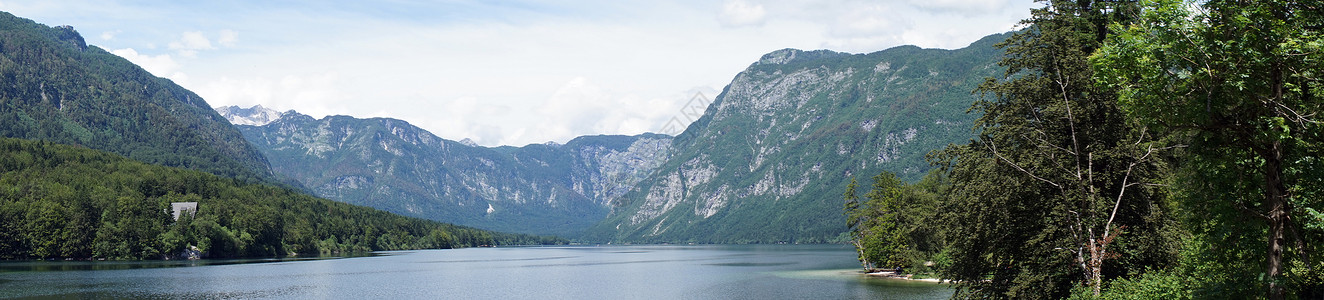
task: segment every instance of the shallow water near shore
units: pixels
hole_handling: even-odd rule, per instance
[[[707,245],[703,246],[601,246],[474,248],[467,249],[379,252],[376,256],[330,259],[262,260],[207,260],[191,262],[0,262],[0,298],[20,297],[55,298],[291,298],[416,299],[421,298],[584,299],[946,299],[952,292],[948,285],[875,278],[858,275],[854,250],[842,245]]]

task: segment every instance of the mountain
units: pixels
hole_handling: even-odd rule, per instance
[[[280,186],[262,154],[245,140],[240,132],[195,94],[100,48],[87,45],[81,36],[70,26],[49,27],[0,11],[0,188],[0,259],[65,258],[157,259],[175,257],[188,248],[213,257],[265,257],[361,251],[561,242],[553,238],[497,233],[391,214],[378,210],[320,199]],[[173,202],[193,202],[194,214],[171,215]]]
[[[244,139],[242,135],[217,113],[200,97],[166,79],[156,77],[126,60],[97,47],[87,45],[77,31],[68,26],[50,27],[0,11],[0,136],[43,140],[107,151],[148,163],[187,168],[240,179],[271,179],[273,175],[264,157]]]
[[[502,244],[564,243],[557,239],[490,232],[390,214],[379,210],[320,199],[292,190],[261,184],[252,184],[195,171],[146,164],[106,152],[40,141],[0,138],[0,186],[13,188],[0,189],[0,259],[65,258],[157,259],[176,256],[190,246],[209,257],[276,257],[290,255],[313,255],[355,251],[466,247]],[[172,202],[196,202],[194,212],[173,218],[170,209]]]
[[[237,106],[232,106],[216,107],[215,110],[232,124],[237,125],[249,125],[258,126],[265,125],[280,118],[282,113],[275,110],[266,108],[258,105],[248,108],[241,108]]]
[[[400,214],[494,230],[540,234],[576,235],[606,216],[612,199],[621,196],[663,162],[670,151],[671,138],[663,135],[615,136],[588,136],[577,138],[564,145],[551,143],[514,147],[489,148],[443,139],[401,120],[382,118],[361,119],[347,116],[331,116],[319,119],[291,111],[262,126],[236,125],[247,139],[271,160],[273,169],[282,175],[294,179],[320,196],[349,203],[373,207]],[[247,119],[232,109],[223,109],[229,119]]]
[[[973,138],[970,128],[975,117],[965,112],[978,96],[970,93],[980,82],[1003,71],[996,63],[1002,53],[992,46],[1007,36],[994,34],[956,51],[903,46],[868,54],[848,54],[823,50],[809,51],[786,49],[769,53],[737,75],[701,116],[674,140],[672,156],[652,174],[614,202],[612,214],[584,237],[589,240],[653,243],[666,242],[731,243],[821,242],[837,239],[846,229],[842,213],[842,194],[851,177],[866,183],[883,170],[892,171],[913,182],[931,168],[924,158],[930,151]]]
[[[769,53],[737,76],[694,123],[676,138],[658,135],[580,137],[567,143],[490,148],[443,139],[396,119],[335,116],[317,119],[291,111],[264,125],[237,125],[247,138],[271,160],[273,169],[327,198],[374,207],[401,214],[496,230],[581,237],[586,241],[738,243],[823,242],[838,240],[844,231],[840,194],[851,177],[864,181],[887,169],[912,182],[932,168],[924,158],[930,151],[973,138],[970,129],[975,116],[966,114],[978,84],[1002,71],[995,63],[1002,53],[992,46],[1007,36],[994,34],[957,51],[904,46],[868,54],[786,49]],[[264,108],[246,109],[218,108],[230,119],[245,123]]]

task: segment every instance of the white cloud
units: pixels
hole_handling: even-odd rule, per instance
[[[977,16],[1002,10],[1008,7],[1010,3],[1006,0],[909,0],[908,3],[917,7],[933,13],[946,14],[958,14],[964,16]]]
[[[204,36],[201,31],[192,31],[190,32],[185,32],[181,35],[179,40],[171,42],[167,45],[169,49],[178,51],[181,56],[188,57],[195,57],[198,50],[208,50],[215,49],[208,38]]]
[[[111,53],[124,58],[146,70],[156,76],[170,79],[176,81],[176,83],[183,84],[188,81],[188,76],[180,71],[181,65],[168,54],[154,55],[150,55],[142,54],[132,48],[119,49],[112,50]]]
[[[544,124],[535,128],[534,134],[547,137],[553,140],[561,140],[571,136],[575,132],[582,132],[593,131],[602,118],[610,117],[603,114],[610,113],[607,108],[614,105],[616,101],[602,90],[599,86],[589,83],[586,78],[576,77],[568,82],[538,108],[538,112],[541,116]]]
[[[225,47],[234,47],[238,40],[238,32],[228,29],[219,31],[219,35],[220,35],[217,41],[218,44]]]
[[[207,102],[213,106],[237,105],[243,107],[259,104],[271,108],[280,110],[293,109],[305,114],[317,117],[346,112],[345,103],[353,99],[354,94],[341,89],[345,84],[337,72],[285,75],[275,79],[264,77],[257,77],[245,79],[238,79],[223,77],[192,88],[199,94],[204,96]]]
[[[201,86],[193,88],[200,94],[204,96],[211,105],[218,106],[236,105],[246,107],[257,104],[261,104],[266,107],[278,109],[286,108],[288,106],[277,106],[273,99],[275,99],[275,81],[264,78],[256,78],[245,80],[240,80],[227,77],[223,77],[216,80],[212,80]],[[303,110],[313,110],[309,108]]]
[[[800,33],[796,39],[816,40],[812,47],[858,53],[867,53],[902,45],[916,45],[921,47],[953,49],[963,47],[983,36],[1012,30],[1015,23],[1028,15],[1029,8],[1036,6],[1032,1],[985,0],[919,0],[885,1],[853,0],[819,1],[765,0],[766,11],[777,14],[775,18],[770,18],[764,26],[768,28],[776,28],[778,33],[795,28],[809,29],[808,34]]]
[[[422,115],[432,117],[409,118],[411,122],[418,121],[415,125],[425,128],[439,136],[457,140],[468,138],[479,144],[493,146],[508,142],[518,141],[519,137],[523,137],[523,132],[506,132],[505,129],[513,129],[503,125],[503,118],[511,113],[511,107],[497,104],[474,97],[467,96],[436,103],[436,109],[424,109],[418,112]]]
[[[766,12],[762,4],[752,4],[748,3],[743,0],[729,0],[723,5],[723,9],[718,16],[718,19],[724,26],[735,27],[757,25],[761,25],[765,22]]]
[[[72,24],[84,32],[108,33],[99,46],[112,50],[158,75],[170,78],[204,96],[211,105],[262,105],[279,109],[294,109],[313,116],[336,114],[401,118],[453,141],[471,138],[484,145],[520,145],[550,141],[564,142],[575,136],[591,134],[634,134],[660,130],[695,93],[688,87],[701,87],[710,99],[738,72],[763,54],[780,48],[819,49],[867,53],[905,44],[952,49],[962,47],[985,35],[1010,30],[1016,21],[1027,16],[1032,0],[736,0],[615,4],[611,2],[523,2],[470,5],[468,1],[404,1],[401,10],[364,10],[372,4],[309,10],[305,6],[268,2],[246,6],[204,1],[165,5],[116,0],[87,2],[2,0],[7,11],[47,24]],[[241,46],[245,51],[219,51]]]
[[[902,34],[913,28],[914,24],[905,14],[898,13],[897,8],[881,4],[866,4],[847,7],[833,14],[830,20],[822,20],[827,25],[825,34],[829,39],[823,43],[824,48],[849,51],[857,51],[861,49],[881,49],[890,46],[905,44]]]
[[[344,84],[340,79],[339,73],[334,72],[315,74],[301,76],[291,75],[283,76],[279,83],[278,88],[274,94],[279,98],[275,102],[279,104],[289,103],[288,107],[324,107],[328,104],[342,103],[354,100],[351,94],[340,89]]]
[[[606,89],[584,77],[576,77],[565,84],[543,103],[536,111],[539,122],[526,134],[562,143],[579,136],[590,134],[609,134],[634,135],[649,132],[660,133],[674,116],[686,125],[693,120],[683,114],[682,107],[688,104],[696,93],[703,92],[709,101],[716,95],[712,87],[701,87],[651,98],[628,93],[616,92]],[[511,140],[501,143],[505,144],[519,140]]]
[[[414,106],[406,113],[388,111],[389,104],[381,110],[373,113],[355,112],[350,114],[359,117],[383,116],[406,120],[441,137],[454,140],[470,139],[478,144],[486,146],[513,145],[517,146],[548,142],[564,143],[578,136],[602,134],[634,135],[649,132],[660,133],[670,118],[679,117],[685,126],[691,121],[682,114],[681,109],[696,92],[702,91],[710,101],[717,91],[710,87],[699,87],[655,97],[645,97],[613,90],[583,76],[571,78],[538,105],[530,107],[513,107],[490,99],[468,96],[439,101],[413,100]]]
[[[104,41],[110,41],[114,39],[116,35],[122,32],[121,30],[116,30],[112,31],[105,31],[98,36]]]

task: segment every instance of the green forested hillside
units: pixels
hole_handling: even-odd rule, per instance
[[[166,79],[156,77],[126,60],[97,47],[87,45],[76,31],[69,26],[50,27],[0,11],[0,136],[51,141],[59,143],[79,145],[115,153],[148,163],[187,168],[240,179],[269,179],[272,175],[266,161],[227,121],[222,118],[200,97]]]
[[[992,46],[1008,37],[999,33],[982,39],[963,49],[947,50],[903,46],[867,54],[787,49],[771,52],[736,76],[696,122],[675,138],[673,156],[653,174],[615,202],[612,215],[589,231],[585,239],[633,242],[760,243],[819,243],[837,240],[846,230],[839,194],[851,177],[867,178],[887,169],[905,180],[917,180],[933,167],[925,160],[930,151],[973,138],[969,129],[975,116],[965,113],[976,96],[970,92],[987,77],[1001,72],[995,61],[1002,53]]]
[[[495,233],[424,220],[404,217],[373,209],[311,197],[293,190],[243,182],[200,172],[145,164],[110,153],[47,142],[0,138],[0,259],[29,258],[80,258],[153,259],[176,254],[192,245],[211,257],[265,257],[354,251],[460,247],[503,244],[530,244],[560,242],[551,238]],[[173,221],[169,210],[169,202],[198,202],[198,213]]]

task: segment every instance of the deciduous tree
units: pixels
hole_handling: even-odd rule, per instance
[[[1082,282],[1097,296],[1106,278],[1138,273],[1145,266],[1163,266],[1173,259],[1175,252],[1166,240],[1160,184],[1164,175],[1163,155],[1172,146],[1157,142],[1162,138],[1129,121],[1117,106],[1117,94],[1096,85],[1088,58],[1111,33],[1107,24],[1128,22],[1137,6],[1130,2],[1081,1],[1047,1],[1047,7],[1034,10],[1024,29],[999,46],[1007,52],[1001,65],[1007,67],[1005,77],[987,80],[977,91],[985,96],[971,109],[984,114],[975,124],[980,136],[969,144],[950,147],[937,157],[952,168],[953,191],[949,204],[954,262],[945,275],[960,282],[961,292],[996,298],[1061,298]]]
[[[1263,243],[1265,267],[1262,283],[1270,300],[1285,298],[1285,271],[1290,262],[1289,253],[1298,254],[1300,266],[1307,270],[1320,268],[1309,261],[1311,237],[1317,240],[1324,217],[1319,214],[1324,167],[1321,162],[1324,130],[1324,59],[1324,1],[1207,1],[1198,6],[1174,0],[1147,1],[1140,21],[1128,27],[1093,59],[1102,81],[1121,90],[1122,104],[1128,113],[1155,129],[1180,132],[1192,135],[1189,163],[1184,164],[1190,185],[1189,209],[1211,225],[1197,226],[1197,232],[1212,243],[1225,243],[1243,237]],[[1248,231],[1217,226],[1212,223],[1248,219],[1263,227]],[[1262,231],[1258,239],[1244,235]],[[1200,7],[1195,14],[1188,9]]]
[[[856,183],[853,178],[845,193],[847,221],[853,243],[856,247],[861,262],[867,270],[901,267],[904,263],[904,253],[907,243],[900,221],[900,207],[898,202],[904,185],[893,173],[884,172],[874,177],[871,189],[865,196],[865,200],[862,204],[856,194]]]

